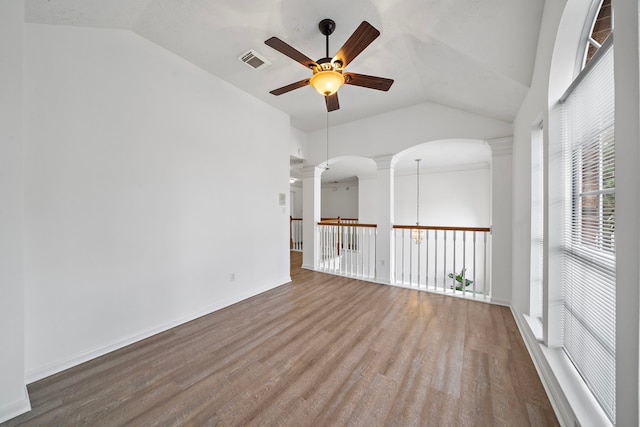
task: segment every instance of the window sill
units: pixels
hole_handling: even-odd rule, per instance
[[[537,342],[542,344],[544,340],[543,327],[542,323],[540,319],[536,317],[532,317],[525,314],[523,315],[531,331],[535,337]]]

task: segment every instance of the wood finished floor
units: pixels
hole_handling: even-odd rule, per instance
[[[2,425],[50,426],[101,425],[270,426],[384,426],[552,426],[558,423],[511,314],[508,308],[321,274],[300,269],[301,254],[291,253],[293,282],[27,386],[34,410]]]

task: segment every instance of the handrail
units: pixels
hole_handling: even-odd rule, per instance
[[[457,231],[468,231],[487,232],[491,232],[491,227],[460,227],[438,226],[431,226],[409,225],[394,225],[393,228],[396,229],[407,229],[430,230],[434,230]]]
[[[330,221],[338,221],[342,220],[349,221],[357,221],[358,219],[359,218],[355,218],[337,217],[324,217],[326,218],[321,218],[321,221],[325,221],[323,222]]]
[[[329,226],[350,227],[362,227],[377,228],[377,224],[363,224],[357,223],[359,224],[347,223],[340,223],[325,221],[321,221],[316,224],[318,225]]]
[[[374,228],[378,225],[368,224],[360,224],[353,221],[358,221],[358,218],[351,219],[338,217],[336,218],[322,218],[318,225],[323,226],[335,226],[340,227],[357,226],[363,228]],[[337,236],[337,254],[340,255],[342,246],[342,233],[345,231],[340,231]],[[352,229],[347,229],[348,231]]]

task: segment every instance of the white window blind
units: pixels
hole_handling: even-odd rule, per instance
[[[592,61],[566,98],[563,107],[563,147],[566,179],[562,289],[562,336],[563,348],[611,421],[615,424],[615,286],[615,201],[613,44],[609,43]]]
[[[530,273],[530,308],[529,315],[542,321],[543,303],[543,229],[544,221],[543,186],[543,132],[542,123],[532,128],[531,143],[531,250]]]

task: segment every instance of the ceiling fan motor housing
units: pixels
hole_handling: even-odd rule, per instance
[[[342,72],[342,61],[334,61],[333,58],[323,58],[316,61],[318,67],[314,67],[314,73],[322,71],[333,71]]]

